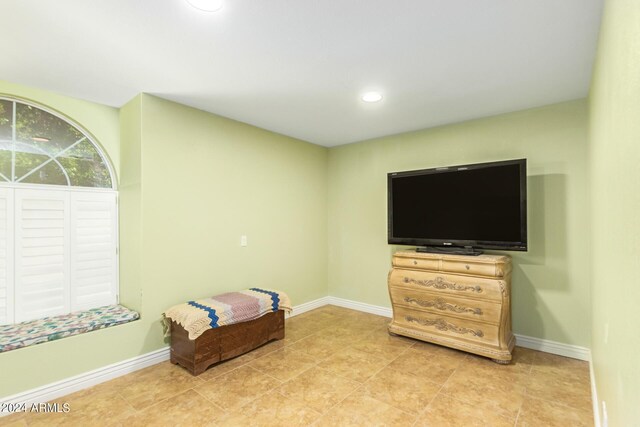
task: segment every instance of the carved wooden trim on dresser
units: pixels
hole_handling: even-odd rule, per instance
[[[509,295],[508,294],[508,289],[507,284],[503,281],[499,281],[498,283],[502,294],[505,296]]]
[[[472,353],[477,353],[477,344],[460,340],[456,337],[440,336],[434,336],[433,334],[412,328],[397,325],[397,324],[389,327],[390,333],[414,338],[424,341],[430,342],[449,347],[454,348]],[[504,357],[504,351],[496,348],[485,348],[482,356],[491,357],[494,361],[499,362],[498,357]],[[508,344],[508,348],[512,349],[515,345],[515,336],[511,335],[510,341]]]
[[[412,316],[405,316],[405,320],[410,323],[414,322],[424,326],[433,326],[437,329],[443,331],[451,331],[460,334],[470,334],[479,337],[483,337],[484,335],[483,331],[479,329],[475,330],[463,327],[459,327],[440,318],[434,319],[422,319],[416,318]]]
[[[483,293],[483,289],[478,285],[463,285],[453,282],[445,280],[443,277],[437,277],[436,279],[424,280],[420,280],[407,277],[403,278],[404,283],[412,283],[421,286],[428,287],[432,287],[436,289],[449,289],[457,291],[470,291],[479,293]]]
[[[404,297],[404,302],[416,304],[422,307],[435,308],[444,311],[448,310],[457,313],[466,313],[466,312],[477,315],[482,315],[483,313],[482,308],[477,308],[461,306],[454,304],[448,303],[441,298],[437,298],[434,300],[424,300],[411,297],[406,296],[408,297]]]

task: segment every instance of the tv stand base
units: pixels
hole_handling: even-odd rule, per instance
[[[427,246],[422,247],[417,247],[415,252],[426,253],[434,253],[447,254],[460,255],[477,256],[483,254],[483,251],[478,250],[471,247],[445,247]]]

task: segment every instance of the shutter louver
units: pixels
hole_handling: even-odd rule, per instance
[[[14,322],[14,300],[13,255],[14,250],[13,221],[14,216],[13,205],[13,189],[0,188],[0,324],[10,324]]]
[[[117,303],[117,218],[116,195],[112,193],[98,193],[78,192],[71,195],[71,311],[83,310]]]
[[[69,202],[70,196],[68,191],[34,190],[15,190],[15,321],[20,322],[69,312]]]

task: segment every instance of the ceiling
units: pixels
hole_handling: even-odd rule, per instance
[[[190,7],[184,0],[0,0],[0,39],[4,42],[0,56],[0,79],[28,85],[119,108],[138,93],[144,92],[317,144],[331,146],[569,100],[587,96],[595,53],[603,0],[323,0],[226,0],[222,11],[206,14]],[[359,96],[368,89],[381,91],[384,100],[374,104],[364,104]]]

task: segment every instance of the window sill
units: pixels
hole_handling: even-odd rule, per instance
[[[0,325],[0,353],[55,340],[66,337],[85,333],[130,322],[136,320],[140,317],[138,313],[119,305],[110,305],[58,316],[54,316],[10,325]]]

